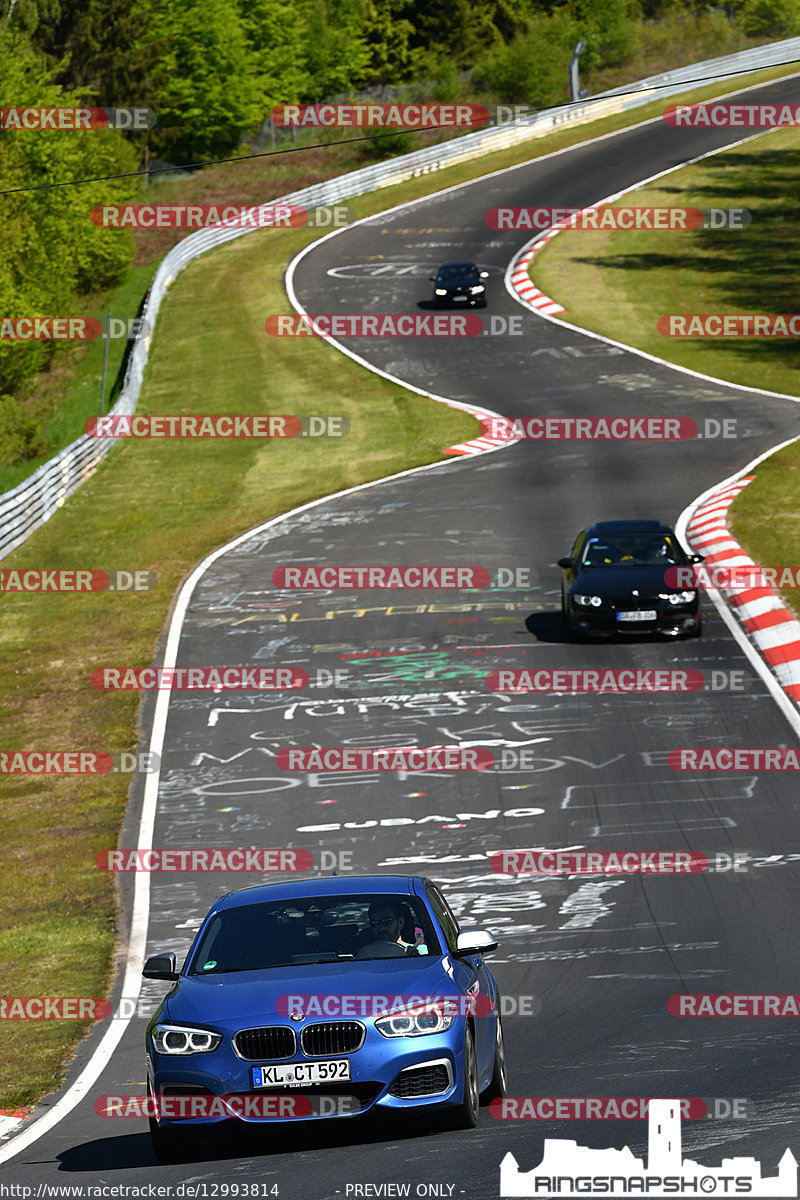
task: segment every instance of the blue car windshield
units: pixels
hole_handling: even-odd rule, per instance
[[[293,898],[224,908],[211,919],[188,962],[188,975],[205,975],[318,963],[442,954],[427,907],[416,897],[387,894],[357,894]]]
[[[636,566],[659,566],[682,565],[687,562],[686,555],[672,535],[635,535],[611,537],[589,537],[584,544],[579,565],[583,567],[599,567],[612,565],[617,567]]]

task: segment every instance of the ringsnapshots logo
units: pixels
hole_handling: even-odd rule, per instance
[[[688,232],[711,229],[744,229],[752,223],[752,214],[745,208],[716,208],[708,209],[673,207],[649,207],[603,206],[584,208],[529,207],[492,207],[485,215],[485,223],[492,230],[525,230],[542,231],[557,227],[564,230],[593,231],[611,230]]]
[[[764,1177],[759,1161],[752,1157],[725,1157],[720,1167],[707,1167],[694,1160],[682,1158],[681,1119],[685,1115],[681,1099],[653,1099],[649,1101],[647,1116],[649,1125],[647,1161],[634,1156],[627,1147],[622,1150],[595,1149],[576,1145],[574,1140],[546,1139],[540,1164],[529,1171],[521,1171],[516,1157],[509,1151],[500,1163],[500,1197],[534,1197],[538,1196],[579,1197],[589,1195],[666,1197],[707,1195],[732,1196],[797,1197],[797,1160],[788,1148],[781,1158],[776,1175]],[[489,1111],[505,1101],[494,1100]]]

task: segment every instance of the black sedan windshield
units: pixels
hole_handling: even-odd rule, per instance
[[[670,565],[680,565],[687,562],[687,557],[673,537],[659,535],[635,535],[615,538],[589,537],[584,545],[579,565],[583,568],[601,567],[612,565],[619,567],[649,565],[653,566]]]

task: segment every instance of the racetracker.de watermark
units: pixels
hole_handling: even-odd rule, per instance
[[[15,317],[0,317],[0,341],[27,342],[35,340],[57,341],[80,340],[136,340],[149,337],[151,332],[150,324],[143,318],[109,318],[105,321],[96,318],[27,316]]]
[[[116,438],[129,437],[137,439],[194,438],[205,439],[264,438],[345,437],[350,431],[350,422],[341,415],[265,415],[208,414],[199,416],[185,414],[161,415],[96,415],[85,419],[84,430],[87,436],[97,438]]]
[[[565,417],[520,417],[495,417],[482,419],[484,436],[514,440],[557,440],[572,441],[595,440],[678,441],[694,439],[735,438],[736,418],[715,419],[707,418],[701,423],[690,418],[630,417],[585,418]]]
[[[596,231],[601,230],[635,230],[695,231],[700,229],[745,228],[752,222],[752,214],[744,208],[715,208],[709,209],[670,207],[601,207],[586,208],[528,207],[492,207],[485,215],[485,223],[491,230],[544,230],[557,226],[566,230]]]
[[[563,694],[595,693],[604,694],[677,693],[743,691],[745,686],[745,671],[713,669],[709,674],[696,669],[594,668],[559,668],[555,669],[496,669],[489,672],[485,679],[488,688],[497,693],[520,694],[531,692]]]
[[[523,317],[494,314],[485,320],[477,314],[371,313],[337,313],[333,314],[271,314],[265,321],[265,331],[272,337],[441,337],[524,336]]]
[[[800,589],[800,565],[766,566],[753,563],[741,565],[695,564],[683,567],[677,566],[668,568],[665,572],[666,586],[678,588],[706,588],[736,591],[760,588],[796,590]]]
[[[114,668],[108,667],[95,669],[91,675],[92,686],[101,690],[296,690],[309,686],[309,675],[307,671],[297,668],[240,667],[232,667]]]
[[[454,103],[319,103],[315,104],[290,104],[274,106],[271,112],[272,123],[279,128],[320,128],[433,129],[452,126],[471,128],[483,128],[491,123],[492,117],[488,106],[480,104]]]
[[[284,565],[274,569],[271,578],[274,586],[283,589],[337,590],[368,589],[386,590],[401,589],[413,590],[430,589],[434,590],[481,589],[490,586],[493,578],[487,568],[475,566],[409,565]]]
[[[95,568],[77,569],[32,569],[24,570],[0,569],[0,592],[13,593],[17,592],[28,593],[46,592],[53,593],[145,592],[153,589],[158,581],[155,573],[146,569],[128,569],[102,570]]]
[[[667,1008],[670,1015],[680,1017],[800,1017],[800,994],[675,994],[668,998]]]
[[[112,205],[97,205],[91,212],[91,221],[97,227],[117,229],[201,229],[221,225],[227,227],[248,229],[313,227],[320,228],[342,228],[356,220],[355,210],[349,205],[317,206],[308,209],[300,206],[280,204],[251,205],[220,203],[213,205],[144,204]]]
[[[117,849],[100,851],[95,857],[95,866],[100,870],[114,872],[168,873],[195,872],[236,872],[285,873],[311,871],[352,871],[352,851],[339,851],[278,848],[261,849],[255,848],[193,848],[175,849],[152,848],[148,849]]]
[[[668,764],[674,771],[800,771],[800,751],[792,748],[747,748],[717,747],[713,748],[679,748],[671,750],[668,755]]]
[[[497,874],[570,875],[679,875],[704,873],[709,871],[709,855],[692,851],[637,851],[595,852],[567,850],[505,850],[492,853],[490,857],[491,869]]]
[[[386,1015],[400,1017],[422,1013],[432,1016],[489,1016],[495,1011],[494,999],[487,994],[461,995],[363,994],[347,993],[288,994],[277,996],[275,1007],[277,1014],[287,1017],[300,1013],[304,1018],[379,1017]]]
[[[716,127],[773,128],[800,124],[800,105],[721,103],[708,102],[691,105],[669,105],[662,116],[666,124],[679,128]]]
[[[800,314],[666,314],[658,317],[657,330],[661,336],[683,338],[777,338],[800,337]]]
[[[499,1120],[536,1120],[540,1121],[563,1120],[649,1120],[649,1105],[657,1098],[630,1097],[507,1097],[491,1101],[490,1115]],[[691,1097],[678,1099],[682,1120],[746,1118],[749,1101],[744,1098],[708,1098]]]
[[[84,774],[152,773],[159,769],[161,757],[151,752],[115,751],[111,752],[89,751],[18,750],[14,751],[0,751],[0,774],[26,775],[61,774],[69,775]]]
[[[94,1111],[99,1117],[145,1119],[157,1117],[164,1119],[219,1119],[242,1118],[249,1120],[279,1120],[342,1116],[359,1113],[363,1107],[356,1095],[278,1095],[266,1093],[233,1093],[220,1096],[189,1094],[154,1097],[142,1095],[102,1095],[95,1100]]]
[[[26,130],[31,131],[69,131],[115,129],[134,131],[148,129],[155,126],[157,118],[153,110],[145,107],[126,108],[108,107],[20,107],[0,107],[0,131]]]
[[[428,747],[365,749],[336,747],[322,748],[283,748],[278,751],[275,758],[276,766],[284,771],[316,772],[381,771],[424,772],[436,770],[447,771],[490,770],[495,764],[494,754],[487,748]]]

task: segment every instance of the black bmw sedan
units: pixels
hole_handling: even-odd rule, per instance
[[[668,584],[667,568],[702,562],[702,556],[688,554],[679,543],[673,528],[656,521],[628,520],[599,522],[583,530],[576,539],[570,556],[559,560],[558,564],[564,571],[562,582],[562,610],[572,640],[579,641],[591,636],[608,637],[617,634],[656,633],[668,636],[699,636],[701,632],[698,592],[693,588],[682,590]]]
[[[471,307],[485,307],[486,303],[485,286],[483,282],[488,276],[488,272],[480,270],[474,263],[467,262],[443,263],[435,277],[430,277],[434,285],[433,292],[434,304],[438,307],[449,305]]]

